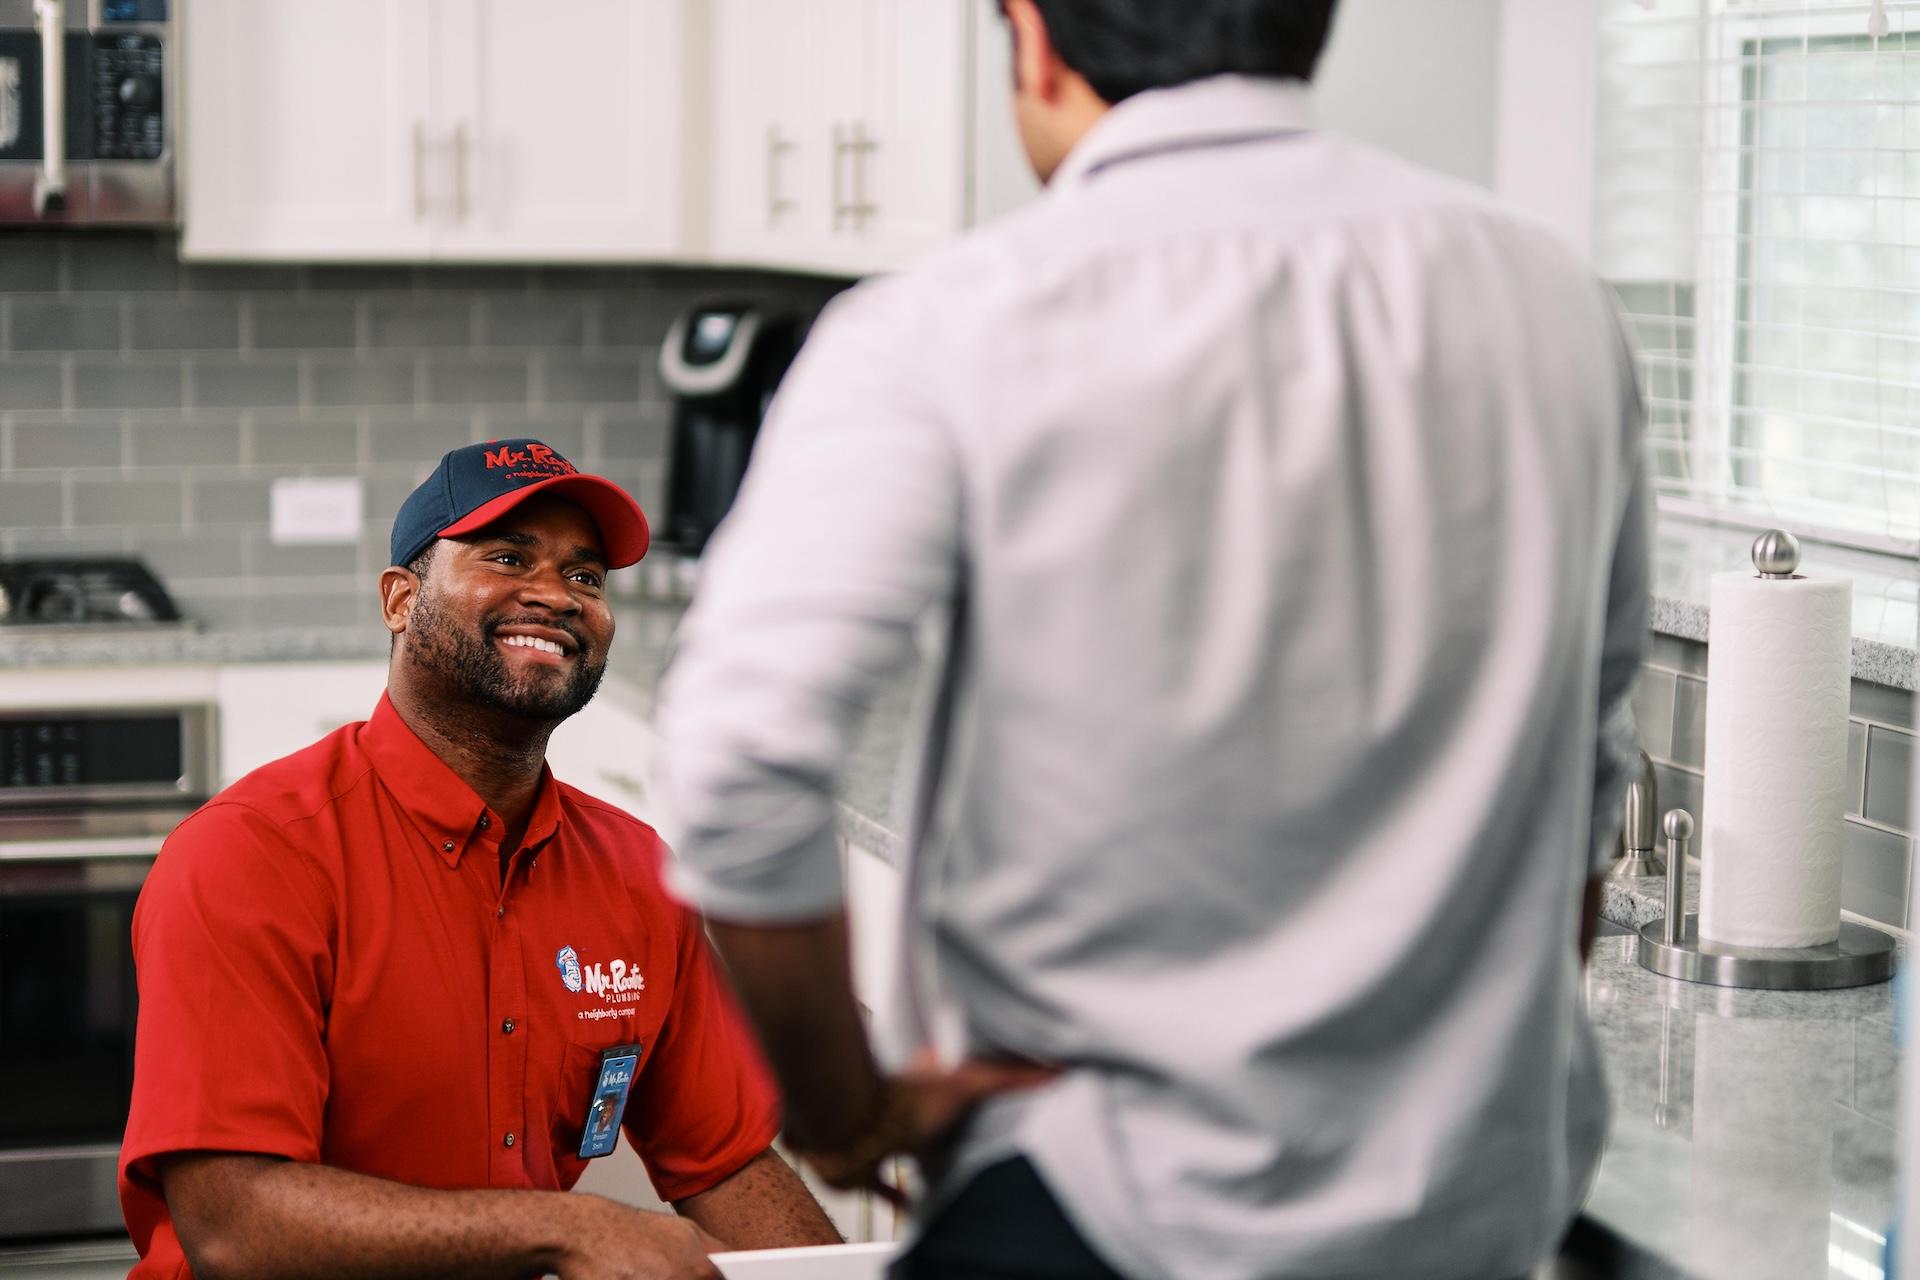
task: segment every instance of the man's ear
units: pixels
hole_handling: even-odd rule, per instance
[[[406,630],[414,603],[421,589],[421,579],[409,569],[393,565],[382,572],[379,583],[383,621],[390,633],[397,636]]]
[[[1063,66],[1054,48],[1043,17],[1033,0],[1005,0],[1004,12],[1012,30],[1016,90],[1032,94],[1042,101],[1050,104],[1057,101],[1061,88],[1060,72]]]

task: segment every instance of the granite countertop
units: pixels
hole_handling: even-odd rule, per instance
[[[1597,939],[1586,985],[1590,1012],[1602,1045],[1613,1111],[1608,1148],[1585,1213],[1626,1247],[1620,1274],[1738,1280],[1881,1275],[1885,1231],[1894,1211],[1899,1053],[1892,1046],[1892,995],[1889,983],[1833,993],[1793,993],[1727,990],[1665,979],[1638,966],[1633,936]]]
[[[1663,979],[1638,967],[1632,937],[1599,938],[1587,979],[1587,997],[1603,1049],[1614,1113],[1609,1148],[1575,1239],[1582,1255],[1603,1258],[1609,1275],[1744,1280],[1828,1274],[1829,1263],[1848,1275],[1877,1275],[1881,1237],[1892,1212],[1898,1055],[1891,1045],[1891,997],[1888,985],[1817,994],[1729,991]],[[0,638],[0,668],[239,662],[379,659],[386,655],[386,636],[376,628],[233,633],[172,631],[54,639]],[[914,682],[905,677],[885,691],[864,726],[842,788],[843,834],[890,861],[898,861],[900,840],[888,816]],[[606,693],[642,715],[652,713],[654,685],[669,656],[680,605],[622,604]],[[1631,929],[1661,914],[1662,877],[1608,885],[1604,915]]]

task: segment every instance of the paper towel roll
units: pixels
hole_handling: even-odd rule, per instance
[[[1811,946],[1834,941],[1838,933],[1850,681],[1851,585],[1848,581],[1805,578],[1771,579],[1735,573],[1714,576],[1711,597],[1699,934],[1702,940],[1751,947]]]

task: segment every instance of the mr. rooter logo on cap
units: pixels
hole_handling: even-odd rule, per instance
[[[538,443],[530,443],[520,450],[507,445],[485,451],[485,466],[490,471],[505,469],[505,479],[520,480],[544,480],[559,475],[579,474],[576,467],[549,447]]]

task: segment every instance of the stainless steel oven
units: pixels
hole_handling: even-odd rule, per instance
[[[130,1094],[136,1002],[130,935],[132,906],[165,835],[212,792],[216,774],[216,708],[198,703],[129,708],[57,707],[0,710],[0,1249],[79,1240],[123,1231],[114,1179]]]
[[[0,0],[0,223],[170,225],[177,221],[175,178],[176,58],[170,0]]]

